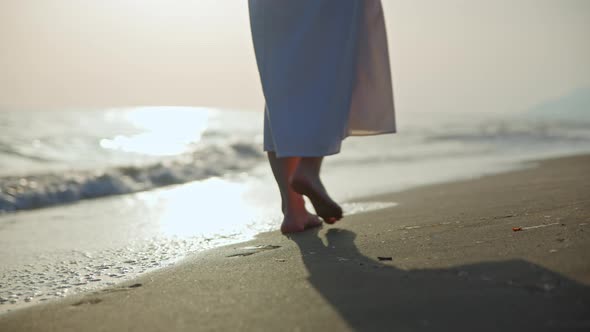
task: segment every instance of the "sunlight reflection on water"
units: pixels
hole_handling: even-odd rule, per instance
[[[244,197],[249,189],[247,183],[231,181],[219,178],[211,178],[204,181],[197,182],[167,190],[161,190],[156,194],[148,192],[139,194],[138,198],[143,202],[152,215],[156,215],[163,236],[187,237],[199,235],[212,236],[226,233],[230,230],[235,230],[246,221],[252,221],[259,217],[264,207],[255,206],[245,201]]]
[[[177,155],[189,151],[191,146],[199,141],[203,132],[207,129],[209,117],[211,117],[212,109],[183,107],[139,107],[123,113],[120,119],[136,127],[140,132],[133,135],[118,135],[112,138],[105,138],[100,140],[100,146],[105,149],[159,156]],[[114,115],[113,112],[120,112],[118,109],[106,114],[111,117],[121,115]]]

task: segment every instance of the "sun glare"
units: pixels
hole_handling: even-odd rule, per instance
[[[162,156],[176,155],[189,151],[190,147],[199,141],[203,132],[207,127],[212,110],[201,108],[179,107],[144,107],[125,111],[113,111],[117,112],[124,112],[122,120],[128,123],[140,132],[133,135],[118,135],[112,138],[105,138],[100,141],[100,146],[103,148],[147,155]]]

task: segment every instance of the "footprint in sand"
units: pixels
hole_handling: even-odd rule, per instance
[[[259,245],[257,246],[251,246],[240,248],[241,252],[234,254],[232,254],[225,257],[243,257],[248,256],[264,251],[276,249],[280,248],[280,246],[274,245]]]
[[[138,288],[144,286],[140,283],[136,283],[131,285],[117,288],[105,289],[101,290],[100,292],[101,294],[119,292],[124,291],[128,291],[129,289]],[[102,302],[103,300],[99,298],[88,298],[72,304],[72,306],[77,306],[89,304],[92,305],[97,304]]]
[[[103,301],[101,300],[103,299],[95,298],[91,298],[89,299],[85,299],[80,301],[73,304],[71,305],[73,306],[77,306],[89,304],[94,305],[92,304],[97,304]]]

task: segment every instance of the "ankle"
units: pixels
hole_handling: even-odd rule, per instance
[[[308,213],[305,206],[305,201],[301,200],[302,201],[294,204],[288,204],[283,212],[284,216],[298,216],[303,215]]]

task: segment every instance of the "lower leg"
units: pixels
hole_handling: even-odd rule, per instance
[[[300,194],[297,193],[292,190],[289,185],[289,179],[295,171],[300,160],[301,159],[297,157],[281,158],[277,158],[275,152],[268,152],[268,158],[275,179],[278,185],[281,194],[282,212],[285,213],[289,210],[295,212],[304,208],[304,201]]]
[[[296,171],[298,175],[303,175],[309,178],[320,181],[320,174],[321,166],[323,161],[323,157],[302,157],[298,163]]]

